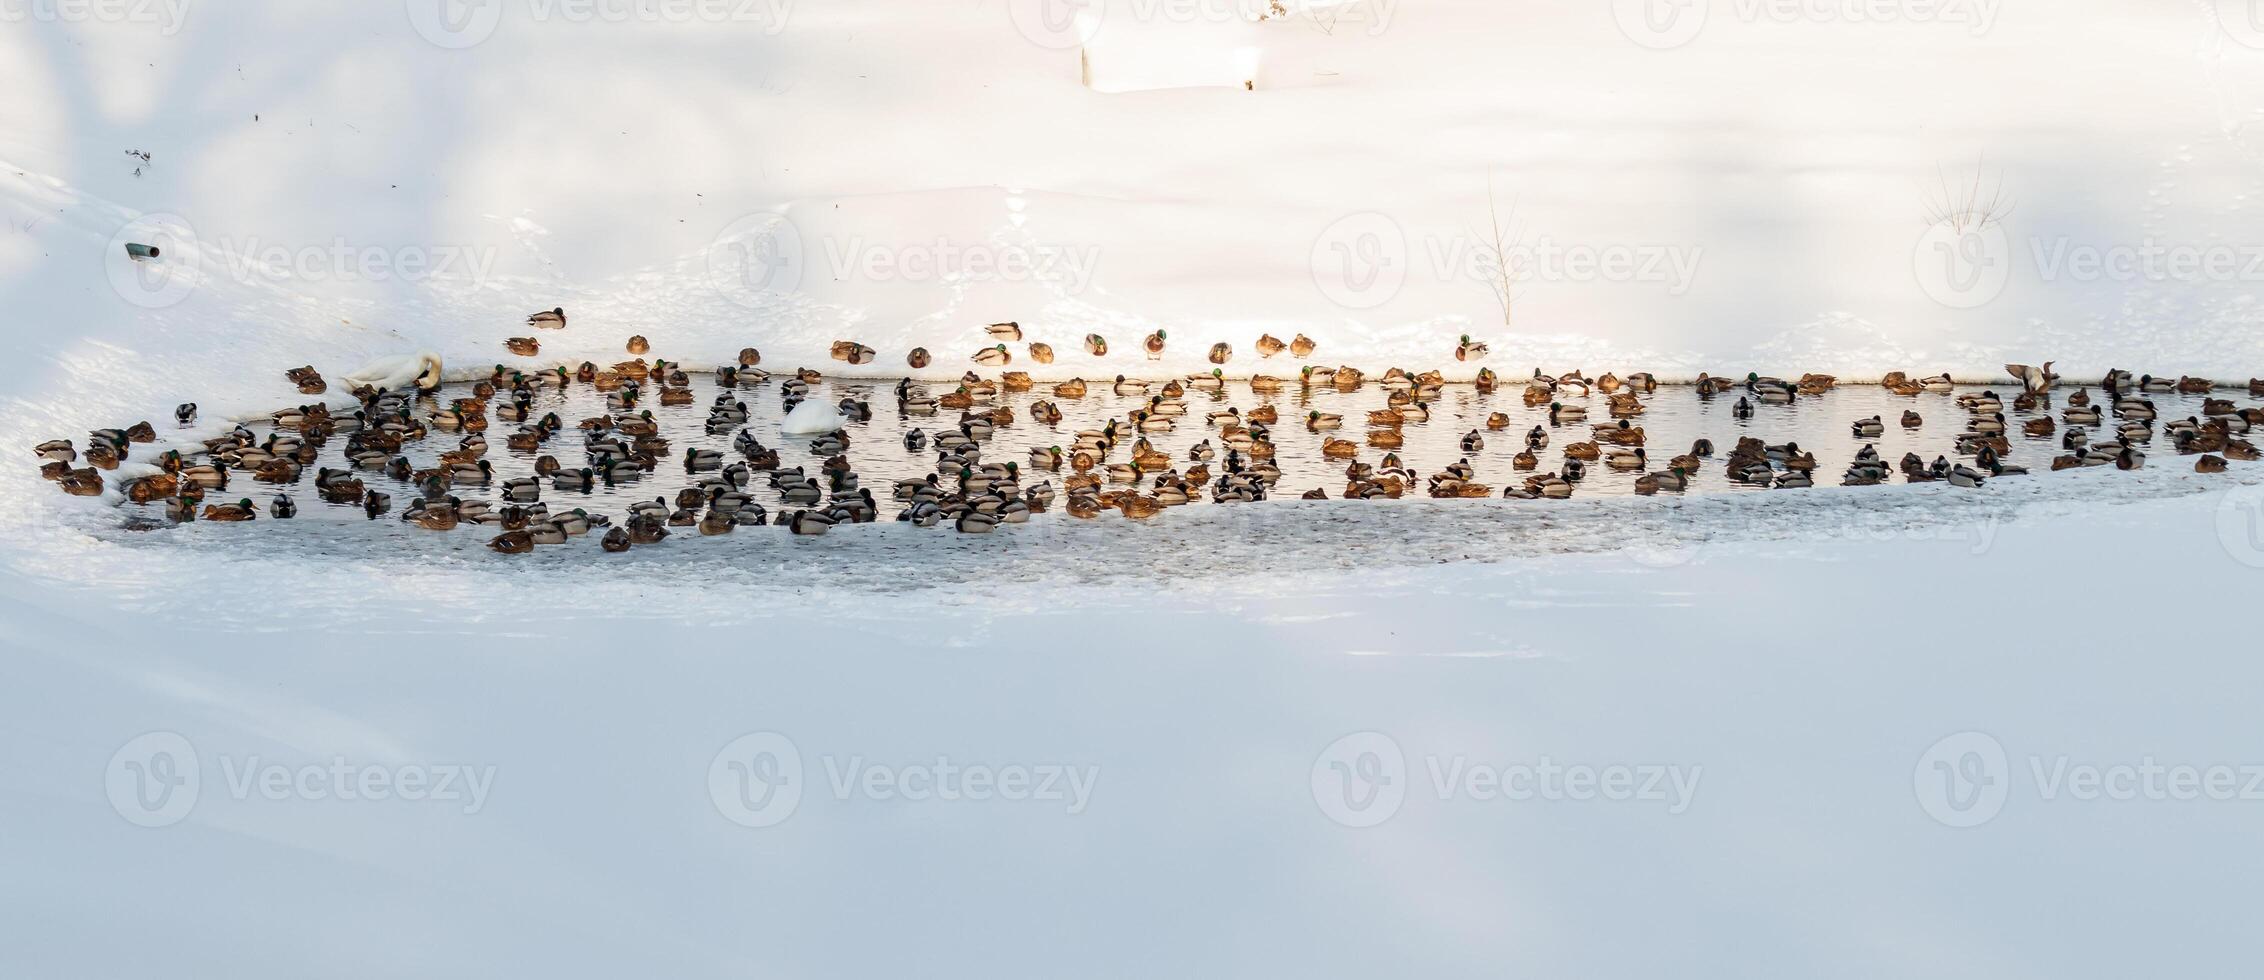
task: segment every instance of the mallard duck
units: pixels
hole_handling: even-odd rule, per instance
[[[459,508],[443,502],[431,505],[419,499],[403,514],[402,520],[427,530],[444,531],[455,529],[464,517]]]
[[[1647,462],[1646,450],[1638,448],[1631,451],[1625,450],[1612,450],[1604,460],[1607,466],[1613,469],[1628,470],[1643,469]]]
[[[955,522],[956,529],[962,533],[985,534],[993,532],[1000,522],[1000,518],[976,509],[971,509],[959,515]]]
[[[1165,350],[1166,334],[1164,330],[1160,329],[1146,336],[1143,344],[1148,360],[1160,360]]]
[[[914,347],[907,353],[907,362],[910,367],[915,370],[925,369],[931,364],[931,358],[929,352],[923,347]]]
[[[1457,361],[1466,361],[1480,359],[1486,356],[1489,352],[1487,345],[1481,342],[1476,342],[1468,335],[1462,335],[1453,353]]]
[[[1293,357],[1301,359],[1308,357],[1316,351],[1317,343],[1306,335],[1299,333],[1293,339],[1290,344],[1290,351]]]
[[[977,351],[972,355],[972,359],[977,363],[984,366],[1001,366],[1010,362],[1011,356],[1008,347],[1002,343],[992,347],[984,348]]]
[[[628,521],[627,527],[631,541],[636,544],[654,544],[668,537],[671,534],[661,519],[649,516]]]
[[[1588,414],[1586,408],[1575,405],[1567,405],[1560,402],[1550,403],[1549,410],[1550,423],[1554,425],[1571,424],[1585,422]]]
[[[802,536],[822,536],[832,528],[835,522],[818,512],[804,509],[796,511],[783,520],[792,534]]]
[[[512,337],[505,340],[504,344],[509,351],[516,355],[530,357],[538,355],[540,350],[540,344],[536,338],[528,337]]]
[[[1108,352],[1108,345],[1106,340],[1098,334],[1088,334],[1084,339],[1084,346],[1090,355],[1098,357],[1105,357]]]
[[[1137,520],[1147,520],[1161,513],[1163,509],[1162,504],[1154,498],[1135,493],[1126,493],[1117,498],[1116,508],[1127,518]]]
[[[249,498],[243,498],[234,503],[207,504],[203,510],[202,519],[209,521],[224,522],[238,522],[255,520],[258,512]]]
[[[563,329],[567,324],[567,317],[561,306],[547,311],[540,311],[527,317],[526,322],[530,325],[538,328],[553,329]]]
[[[2204,454],[2197,458],[2195,468],[2196,473],[2221,473],[2227,470],[2228,464],[2225,458],[2212,454]]]
[[[1643,427],[1631,425],[1627,420],[1622,419],[1614,425],[1598,427],[1592,430],[1592,439],[1597,442],[1623,446],[1640,446],[1646,443],[1646,433]]]
[[[1222,365],[1228,362],[1232,355],[1232,350],[1229,344],[1221,342],[1213,345],[1210,349],[1207,360],[1214,365]]]
[[[1877,414],[1869,418],[1855,421],[1851,427],[1854,436],[1860,438],[1875,438],[1884,434],[1884,420]]]
[[[994,339],[1005,341],[1019,341],[1024,337],[1018,322],[1008,321],[988,324],[985,329],[987,334]]]

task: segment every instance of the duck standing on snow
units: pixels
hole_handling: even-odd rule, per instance
[[[1100,334],[1088,334],[1083,342],[1089,354],[1098,357],[1105,357],[1108,352],[1108,343]]]
[[[563,329],[567,324],[567,318],[561,306],[548,311],[541,311],[529,316],[526,322],[530,325],[538,328],[555,329]]]
[[[1149,360],[1160,360],[1165,350],[1166,334],[1164,330],[1160,329],[1147,336],[1144,342],[1144,347]]]

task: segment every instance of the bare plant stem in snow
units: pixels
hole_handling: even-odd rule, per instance
[[[1998,223],[2011,214],[2014,205],[2004,195],[2001,176],[1989,176],[1982,162],[1977,162],[1970,180],[1961,180],[1954,186],[1942,168],[1937,167],[1937,188],[1928,194],[1926,220],[1929,225],[1946,224],[1953,233],[1961,235],[1981,230]]]
[[[1522,230],[1517,218],[1517,203],[1513,200],[1506,222],[1498,207],[1492,177],[1489,172],[1488,181],[1489,230],[1483,237],[1487,243],[1486,268],[1488,275],[1487,286],[1494,295],[1500,308],[1503,327],[1510,327],[1515,296],[1514,288],[1521,271],[1515,249],[1521,244]]]

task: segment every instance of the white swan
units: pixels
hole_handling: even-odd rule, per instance
[[[370,360],[359,368],[340,377],[350,388],[365,387],[399,391],[412,385],[418,390],[431,393],[441,385],[443,370],[441,358],[435,352],[421,351],[415,354],[383,356]]]
[[[782,422],[782,432],[787,435],[818,434],[827,433],[841,427],[842,418],[837,405],[815,396],[806,398],[789,413]]]

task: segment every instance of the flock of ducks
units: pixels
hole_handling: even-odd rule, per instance
[[[774,382],[787,412],[809,398],[822,373],[805,367],[774,379],[753,347],[713,371],[719,391],[708,405],[703,432],[730,448],[672,447],[651,407],[696,405],[689,372],[631,337],[632,360],[526,372],[499,364],[464,397],[420,401],[438,363],[406,370],[403,390],[353,383],[351,410],[314,403],[273,412],[265,437],[241,422],[224,434],[129,465],[133,447],[159,441],[150,422],[90,432],[83,450],[60,438],[34,447],[44,475],[72,495],[101,495],[109,472],[128,501],[161,504],[170,520],[231,522],[296,516],[293,488],[309,486],[326,503],[358,507],[372,520],[399,509],[399,520],[439,532],[472,525],[495,532],[488,547],[514,555],[596,532],[608,553],[661,541],[684,527],[711,536],[776,523],[801,536],[880,519],[884,505],[849,463],[850,425],[872,418],[871,404],[845,397],[835,407],[842,423],[806,443],[811,465],[793,465],[754,434],[739,390]],[[1650,452],[1640,420],[1660,384],[1650,373],[1542,375],[1507,383],[1481,368],[1474,386],[1482,395],[1517,386],[1524,405],[1548,418],[1520,435],[1506,485],[1483,483],[1474,460],[1511,420],[1498,410],[1458,439],[1461,459],[1424,475],[1400,458],[1406,424],[1428,422],[1445,383],[1439,372],[1391,369],[1372,379],[1351,366],[1302,365],[1292,377],[1256,373],[1245,382],[1255,394],[1383,387],[1387,405],[1356,420],[1312,409],[1285,421],[1273,403],[1195,413],[1188,395],[1225,391],[1223,370],[1157,382],[1115,376],[1108,389],[1135,406],[1056,445],[1064,402],[1086,397],[1091,385],[1080,378],[1052,385],[1025,410],[1049,437],[1023,454],[997,450],[997,434],[1017,421],[998,396],[1039,388],[1024,371],[987,378],[971,370],[941,395],[906,378],[893,388],[900,417],[951,421],[903,433],[905,452],[935,454],[934,471],[886,486],[897,521],[982,534],[1061,504],[1072,517],[1091,518],[1112,510],[1137,521],[1206,497],[1216,504],[1267,500],[1283,477],[1275,461],[1277,431],[1299,425],[1318,438],[1321,457],[1345,461],[1343,499],[1395,498],[1417,492],[1440,498],[1567,499],[1593,467],[1636,473],[1636,493],[1682,492],[1718,453],[1706,438],[1661,463]],[[1839,482],[1846,486],[1938,481],[1965,488],[2027,471],[2008,462],[2015,428],[2028,439],[2061,436],[2051,467],[2140,467],[2159,433],[2200,472],[2222,472],[2228,459],[2259,459],[2246,436],[2264,412],[2208,396],[2198,417],[2160,419],[2153,394],[2213,395],[2218,386],[2201,377],[2170,380],[2118,370],[2069,394],[2053,419],[2056,373],[2045,366],[2006,365],[2019,387],[2009,406],[2029,419],[2010,423],[2002,396],[1986,390],[1958,396],[1957,462],[1908,454],[1891,463],[1865,440]],[[1730,481],[1776,489],[1814,486],[1818,458],[1810,450],[1743,436],[1722,457]],[[1703,374],[1691,387],[1699,399],[1729,399],[1737,419],[1831,391],[1837,379],[1812,373],[1792,380],[1749,374],[1740,381]],[[613,517],[546,503],[545,490],[574,493],[639,484],[680,465],[684,484]],[[606,413],[572,422],[535,408],[538,393],[580,387],[604,398]],[[1023,332],[1012,322],[987,327],[994,344],[969,357],[979,367],[1006,367]],[[491,424],[512,452],[534,456],[531,476],[503,478],[488,457]],[[1893,395],[1950,394],[1947,374],[1915,379],[1897,371],[1880,382]],[[1165,453],[1150,440],[1193,423],[1216,431],[1182,454]],[[1286,343],[1268,334],[1255,344],[1260,358],[1310,356],[1317,345],[1303,334]],[[456,438],[431,467],[412,464],[406,450],[446,432]],[[831,356],[852,365],[872,364],[878,352],[855,341],[837,341]],[[275,488],[263,509],[251,496],[206,502],[245,480]],[[310,366],[284,375],[303,394],[325,393],[328,383]],[[1879,415],[1851,423],[1855,441],[1880,438],[1890,423]],[[1554,439],[1568,438],[1558,469],[1542,471],[1539,456]],[[343,468],[315,466],[331,439],[343,439]],[[567,314],[559,308],[528,317],[536,328],[564,329]],[[1487,356],[1485,345],[1462,336],[1453,354],[1465,362]],[[182,428],[195,424],[197,407],[185,402],[174,414]],[[1142,346],[1155,359],[1168,340],[1159,329]],[[1051,347],[1029,341],[1029,358],[1051,364]],[[1605,418],[1591,421],[1585,401],[1601,394]],[[1914,430],[1926,421],[1910,409],[1895,424]],[[1088,335],[1087,353],[1106,355],[1106,339]],[[906,362],[921,369],[933,359],[915,347]],[[1222,366],[1233,352],[1221,342],[1210,357]],[[2264,380],[2249,381],[2249,395],[2264,398]],[[1312,488],[1301,499],[1328,499],[1326,488]],[[778,504],[776,519],[753,487]]]

